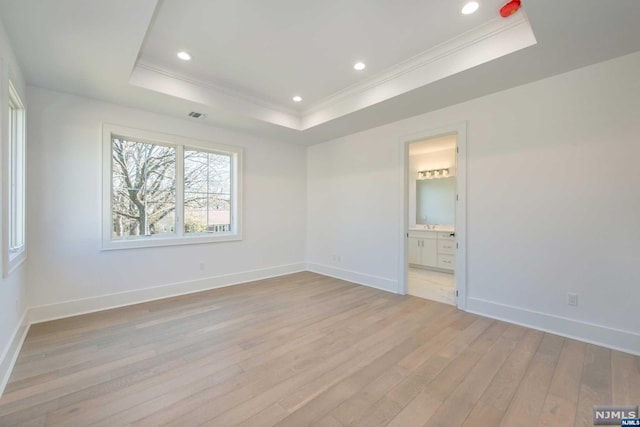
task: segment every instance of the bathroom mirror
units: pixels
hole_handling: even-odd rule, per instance
[[[456,176],[442,178],[418,180],[416,183],[416,224],[422,224],[454,225],[455,219]]]

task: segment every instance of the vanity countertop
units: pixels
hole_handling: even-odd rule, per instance
[[[445,232],[454,232],[454,227],[452,226],[443,226],[439,225],[433,226],[435,228],[429,228],[428,229],[426,225],[414,225],[416,226],[409,227],[409,231],[424,231]]]

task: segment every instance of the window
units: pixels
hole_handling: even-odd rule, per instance
[[[190,149],[185,151],[184,157],[185,219],[184,227],[185,233],[196,233],[207,232],[218,233],[231,231],[231,180],[232,158],[229,154],[206,152]]]
[[[181,137],[113,126],[104,125],[105,184],[103,202],[105,206],[103,241],[103,249],[155,246],[237,240],[241,239],[240,226],[240,187],[241,149],[234,147],[186,139]]]
[[[175,235],[176,207],[176,149],[172,147],[133,141],[125,137],[111,135],[112,174],[111,204],[112,218],[112,229],[111,238],[115,240],[146,236]]]
[[[25,109],[13,85],[9,81],[8,88],[8,117],[6,153],[7,153],[5,167],[6,167],[4,204],[6,214],[4,221],[5,230],[4,245],[6,249],[3,260],[4,267],[3,272],[5,277],[26,258],[25,244],[25,132]]]

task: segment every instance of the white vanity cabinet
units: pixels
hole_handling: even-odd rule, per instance
[[[449,232],[426,230],[410,230],[408,234],[408,258],[409,264],[442,270],[453,271],[455,267],[455,233]]]
[[[437,267],[437,250],[438,246],[437,241],[437,233],[434,231],[409,231],[409,263],[424,266],[433,267]]]
[[[438,232],[437,240],[438,242],[437,265],[438,268],[448,270],[455,270],[455,233],[451,232]]]

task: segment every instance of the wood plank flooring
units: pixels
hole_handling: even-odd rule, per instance
[[[517,426],[592,426],[592,404],[640,404],[640,358],[635,356],[458,311],[455,307],[410,296],[399,296],[308,272],[34,325],[29,332],[0,405],[0,426],[297,426]]]

